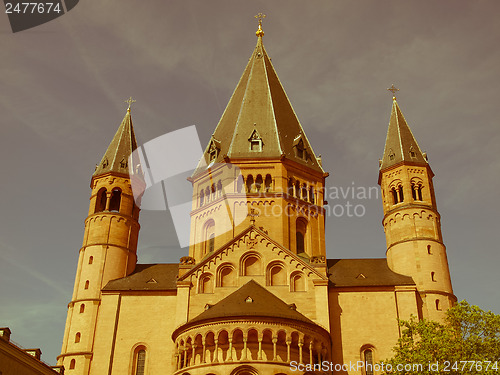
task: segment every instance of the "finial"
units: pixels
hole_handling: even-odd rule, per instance
[[[394,85],[393,83],[392,86],[389,88],[387,90],[392,92],[393,96],[393,100],[395,100],[396,99],[395,94],[395,92],[399,91],[399,89],[397,89]]]
[[[128,97],[130,98],[126,100],[123,102],[128,103],[128,106],[127,111],[130,112],[131,108],[131,104],[137,101],[135,100],[133,100],[132,97]]]
[[[253,226],[255,223],[256,217],[260,216],[259,215],[259,212],[253,208],[252,207],[247,215],[247,217],[250,217],[250,221]]]
[[[262,13],[258,13],[258,14],[254,16],[257,20],[258,18],[258,31],[257,29],[256,34],[259,38],[260,37],[264,36],[264,30],[263,32],[261,25],[262,27],[262,19],[266,17],[266,15]]]

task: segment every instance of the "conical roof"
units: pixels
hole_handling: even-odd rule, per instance
[[[205,162],[222,162],[225,156],[231,159],[278,159],[283,156],[321,172],[323,171],[319,163],[285,92],[262,42],[262,34],[257,33],[258,39],[257,44],[234,92],[216,128],[204,154]],[[217,150],[215,160],[210,153],[215,149]],[[252,147],[252,140],[257,142],[257,147]],[[296,152],[297,146],[302,152]]]
[[[418,164],[427,165],[427,161],[409,127],[400,109],[395,97],[394,96],[393,101],[392,109],[382,161],[380,166],[380,170],[386,169],[403,162],[410,162],[414,164]]]
[[[101,161],[96,167],[93,177],[111,172],[115,172],[123,174],[129,174],[128,163],[128,159],[132,152],[137,148],[137,144],[133,128],[131,115],[129,107],[126,114]]]

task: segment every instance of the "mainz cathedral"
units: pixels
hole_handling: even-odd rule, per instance
[[[130,166],[129,157],[137,148],[130,107],[91,179],[90,205],[77,265],[73,294],[69,303],[61,353],[58,360],[68,375],[203,375],[381,374],[373,365],[391,357],[401,331],[397,320],[415,317],[440,321],[455,302],[433,184],[433,173],[426,154],[422,152],[394,96],[383,156],[380,162],[379,177],[384,215],[382,221],[387,243],[386,257],[367,259],[330,259],[326,257],[325,234],[325,189],[328,176],[295,113],[263,44],[264,33],[259,21],[256,46],[195,171],[189,179],[193,190],[189,250],[177,264],[137,264],[140,206],[131,186],[144,184],[144,173],[140,167]],[[239,170],[242,177],[228,184],[224,169],[228,164]],[[384,256],[381,248],[373,256]]]

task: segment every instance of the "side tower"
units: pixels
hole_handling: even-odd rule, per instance
[[[432,179],[434,175],[427,160],[427,155],[421,151],[399,107],[394,96],[392,109],[383,157],[380,162],[379,183],[382,191],[384,215],[383,222],[387,245],[387,259],[389,267],[395,272],[413,277],[421,298],[419,309],[420,317],[439,321],[444,318],[444,313],[456,300],[452,288],[445,246],[442,239],[440,217],[437,208]]]
[[[137,147],[129,106],[126,114],[113,139],[92,177],[90,186],[92,190],[88,215],[85,221],[85,228],[83,244],[80,250],[72,300],[68,305],[68,312],[61,354],[58,358],[58,364],[63,365],[74,374],[88,374],[93,352],[94,334],[101,298],[101,289],[111,280],[127,276],[134,270],[137,258],[136,253],[139,230],[139,209],[135,204],[131,186],[131,179],[136,177],[129,175],[128,160],[129,156]]]
[[[257,44],[233,94],[208,144],[199,167],[193,177],[193,210],[191,216],[191,240],[190,255],[197,263],[211,252],[217,249],[256,221],[274,239],[284,247],[305,258],[325,257],[323,192],[325,180],[327,176],[313,150],[284,90],[262,42],[264,33],[260,26],[257,32]],[[219,172],[220,166],[228,163],[239,168],[243,177],[231,185],[224,185],[224,176]],[[232,218],[224,219],[228,210],[232,213]]]

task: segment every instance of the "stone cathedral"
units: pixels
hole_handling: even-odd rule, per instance
[[[256,47],[206,148],[200,163],[210,167],[196,169],[190,180],[193,191],[190,252],[175,264],[137,264],[140,208],[133,195],[132,182],[142,180],[142,170],[129,168],[127,160],[137,146],[129,107],[110,145],[91,178],[90,205],[78,261],[73,294],[69,304],[61,354],[57,359],[69,375],[211,375],[378,374],[373,364],[389,358],[400,334],[397,319],[407,319],[412,315],[441,321],[446,310],[455,303],[433,186],[433,173],[425,154],[420,149],[394,97],[385,146],[380,164],[379,177],[384,212],[383,223],[387,244],[386,257],[367,259],[330,259],[326,258],[324,190],[327,176],[292,107],[263,44],[264,33],[259,23]],[[243,183],[228,184],[221,188],[219,167],[229,163],[240,169]],[[228,202],[237,207],[227,223]],[[219,231],[224,220],[231,230]],[[373,256],[384,256],[381,248]]]

